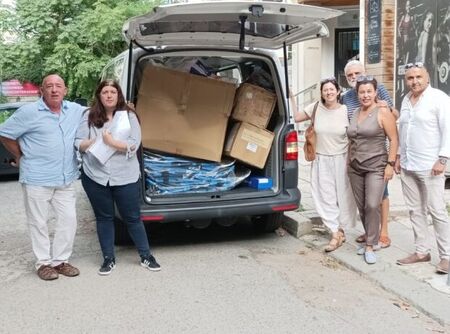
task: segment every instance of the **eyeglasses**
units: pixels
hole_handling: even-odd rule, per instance
[[[422,68],[424,67],[424,63],[420,62],[417,62],[413,63],[409,63],[405,65],[405,69],[407,70],[408,69],[414,68],[412,67]]]
[[[331,77],[323,79],[320,82],[320,84],[323,84],[331,82],[337,82],[335,77]]]
[[[356,80],[358,82],[367,82],[374,81],[375,78],[371,75],[366,75],[368,76],[358,76]]]

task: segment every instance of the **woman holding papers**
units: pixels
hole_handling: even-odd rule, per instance
[[[153,271],[159,271],[160,267],[151,253],[145,229],[140,217],[140,168],[136,153],[139,147],[141,139],[141,131],[137,116],[127,105],[119,85],[115,81],[107,80],[100,83],[96,91],[92,105],[85,113],[77,132],[75,145],[81,153],[83,161],[82,184],[92,206],[96,217],[97,232],[104,260],[98,272],[101,275],[108,275],[115,267],[114,238],[114,229],[115,205],[118,210],[139,253],[141,266]]]

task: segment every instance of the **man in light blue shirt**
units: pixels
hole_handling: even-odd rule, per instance
[[[42,98],[37,101],[26,105],[20,108],[4,123],[0,127],[0,140],[7,150],[11,152],[15,158],[20,170],[19,182],[22,183],[26,213],[32,241],[33,251],[37,259],[36,266],[38,276],[45,280],[57,279],[59,274],[71,277],[79,275],[79,270],[68,263],[72,250],[77,225],[76,212],[76,196],[74,182],[79,176],[77,159],[74,147],[74,139],[83,111],[83,106],[64,100],[67,90],[64,81],[60,76],[53,74],[44,78],[41,88]],[[51,204],[56,214],[56,222],[53,246],[50,241],[47,224],[49,212],[49,204]]]

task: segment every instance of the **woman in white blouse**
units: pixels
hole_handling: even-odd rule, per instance
[[[316,158],[311,165],[311,188],[316,210],[325,225],[331,230],[332,236],[330,242],[325,248],[326,252],[334,251],[345,242],[345,229],[355,224],[356,216],[356,206],[347,175],[347,160],[348,142],[346,131],[348,124],[347,110],[346,106],[339,103],[340,88],[335,78],[330,78],[320,81],[321,98],[319,102],[308,105],[304,111],[297,111],[294,116],[296,123],[311,119],[315,106],[316,108],[314,126],[317,138],[316,147]]]

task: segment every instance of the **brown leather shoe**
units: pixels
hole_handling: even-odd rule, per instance
[[[49,281],[50,280],[54,280],[58,278],[58,276],[59,276],[57,271],[49,265],[42,265],[38,268],[37,273],[38,277],[42,279],[43,280]]]
[[[64,263],[64,262],[59,265],[52,268],[57,271],[57,273],[61,274],[65,276],[71,277],[78,276],[80,273],[79,269],[78,269],[70,264],[68,263]]]
[[[436,267],[436,273],[443,274],[448,274],[449,270],[449,260],[443,259],[441,259],[439,263]]]
[[[417,263],[425,262],[429,262],[431,260],[431,256],[430,254],[422,255],[422,256],[416,253],[413,254],[403,259],[397,260],[396,264],[397,263],[399,265],[409,265]]]

